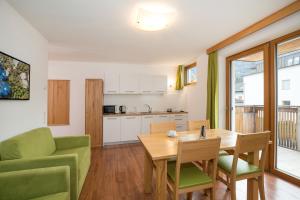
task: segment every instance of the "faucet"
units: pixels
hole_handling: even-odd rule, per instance
[[[152,111],[152,107],[151,109],[150,105],[146,104],[145,105],[148,109],[148,113],[151,113]]]

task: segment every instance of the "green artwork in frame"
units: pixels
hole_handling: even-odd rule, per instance
[[[29,100],[30,98],[30,65],[20,60],[6,54],[2,52],[0,52],[0,101],[1,99],[12,100]]]

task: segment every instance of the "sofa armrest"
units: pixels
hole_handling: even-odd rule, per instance
[[[57,167],[41,168],[24,170],[5,172],[0,173],[0,199],[10,200],[21,199],[29,199],[57,193],[66,192],[70,193],[70,168],[67,166],[61,166]]]
[[[54,138],[56,146],[56,149],[59,150],[74,148],[81,147],[89,147],[90,145],[90,137],[89,135],[85,135],[83,136],[74,136],[58,137]]]
[[[71,199],[73,200],[77,200],[78,192],[78,158],[77,154],[68,154],[66,155],[61,155],[42,157],[32,158],[20,159],[10,160],[0,161],[0,173],[14,171],[30,169],[44,168],[60,166],[69,166],[70,170],[70,183]]]

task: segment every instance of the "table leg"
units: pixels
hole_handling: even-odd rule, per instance
[[[247,182],[247,200],[257,200],[258,198],[258,184],[256,180],[252,179],[248,179]],[[258,166],[259,160],[259,153],[258,151],[256,152],[248,153],[248,161],[250,164],[254,164]]]
[[[152,189],[152,185],[153,169],[153,163],[151,158],[147,151],[145,151],[144,160],[144,192],[147,193],[151,193]]]
[[[166,200],[167,198],[167,160],[158,160],[154,161],[155,166],[156,180],[156,186],[155,199],[158,200]]]

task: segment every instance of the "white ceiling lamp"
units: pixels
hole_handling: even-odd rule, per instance
[[[135,22],[137,27],[140,29],[147,31],[156,31],[164,29],[169,26],[173,19],[174,15],[174,10],[167,6],[160,4],[145,4],[137,7],[136,14]]]

